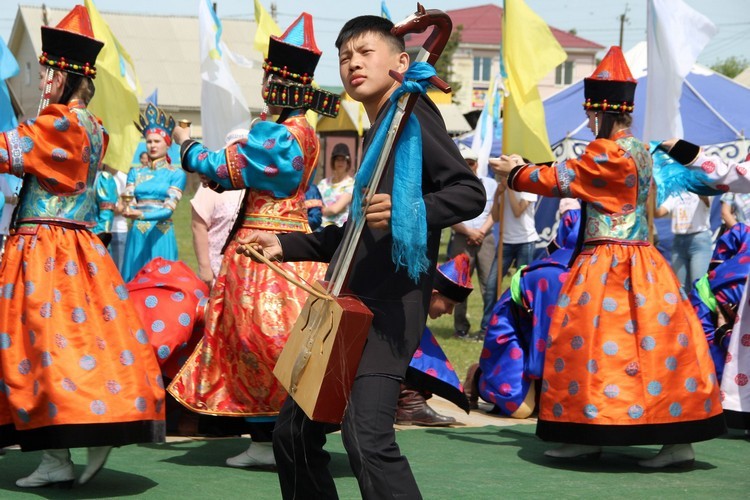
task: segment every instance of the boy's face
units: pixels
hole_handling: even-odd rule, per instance
[[[409,59],[407,54],[399,51],[380,34],[365,32],[359,36],[348,40],[341,47],[339,51],[340,75],[344,87],[348,95],[354,99],[365,104],[379,102],[385,96],[390,95],[390,91],[396,88],[398,84],[394,79],[389,76],[389,70],[404,72],[408,67]]]
[[[451,314],[458,303],[433,289],[429,307],[428,314],[431,319],[435,319],[445,314]]]

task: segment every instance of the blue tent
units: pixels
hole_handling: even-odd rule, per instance
[[[707,68],[695,64],[683,85],[680,102],[685,140],[702,145],[723,145],[719,148],[721,154],[733,159],[746,156],[748,147],[742,143],[750,129],[750,89]],[[587,126],[582,105],[584,101],[582,80],[544,100],[547,131],[551,145],[558,159],[565,159],[579,154],[584,146],[594,138]],[[636,137],[642,137],[645,113],[647,78],[647,56],[646,43],[642,42],[626,53],[626,59],[633,75],[638,81],[636,91],[632,130]],[[499,130],[493,142],[492,155],[497,157],[501,152],[502,134]],[[470,146],[472,133],[459,139]]]
[[[728,159],[744,158],[748,152],[748,146],[745,142],[745,134],[750,132],[750,89],[706,68],[696,65],[685,80],[680,101],[685,139],[701,145],[713,145],[707,150],[720,154]],[[585,146],[595,138],[588,128],[582,105],[584,101],[582,80],[544,100],[547,131],[553,151],[559,160],[579,156]],[[638,80],[636,91],[632,130],[636,137],[643,136],[647,79],[645,47],[644,42],[628,52],[626,58],[633,74]],[[541,251],[556,233],[558,200],[542,198],[537,206],[536,224],[541,240],[537,246]],[[656,229],[660,237],[659,248],[668,257],[671,252],[671,235],[670,218],[655,219]],[[496,129],[491,156],[501,155],[502,135],[501,126]],[[712,225],[716,230],[721,223],[718,196],[712,207]],[[460,137],[459,142],[471,146],[473,133]]]

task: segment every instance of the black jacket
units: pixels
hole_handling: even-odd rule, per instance
[[[417,347],[425,325],[431,294],[442,228],[479,216],[487,200],[481,180],[469,169],[451,138],[447,134],[443,120],[434,104],[428,98],[420,98],[413,110],[421,126],[423,157],[422,189],[424,196],[428,231],[427,246],[431,264],[429,273],[422,275],[418,283],[413,282],[403,267],[397,271],[391,257],[392,237],[389,231],[373,230],[365,226],[357,252],[354,257],[348,288],[370,308],[374,315],[373,321],[357,375],[381,374],[402,378]],[[322,231],[310,234],[294,233],[280,235],[284,261],[316,261],[331,262],[331,271],[338,256],[337,251],[345,229],[328,225]],[[377,127],[381,126],[387,106],[383,107],[363,142],[366,151]],[[378,192],[391,193],[394,169],[391,164]]]

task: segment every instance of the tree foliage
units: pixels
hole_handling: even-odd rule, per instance
[[[750,64],[745,57],[729,56],[728,58],[717,60],[711,67],[712,70],[716,72],[724,75],[730,78],[734,78],[747,68]]]
[[[436,63],[435,67],[437,75],[451,86],[453,94],[453,100],[456,101],[456,95],[461,86],[460,81],[454,79],[454,75],[452,63],[455,52],[460,42],[463,25],[458,25],[452,33],[443,51],[441,56]]]

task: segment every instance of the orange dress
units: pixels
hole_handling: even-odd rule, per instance
[[[598,445],[666,444],[693,442],[713,438],[725,432],[718,385],[701,325],[670,267],[662,256],[647,240],[646,202],[651,181],[651,158],[642,144],[624,131],[611,140],[598,139],[590,143],[581,158],[563,162],[553,167],[525,166],[514,170],[509,178],[510,188],[549,196],[580,198],[584,203],[583,248],[574,263],[559,297],[550,328],[545,363],[537,433],[543,440]]]
[[[285,232],[310,232],[305,205],[305,194],[317,163],[319,145],[315,132],[306,121],[302,112],[296,111],[284,123],[260,122],[254,127],[245,141],[218,152],[210,152],[197,144],[188,148],[183,156],[183,167],[194,169],[231,189],[247,189],[239,222],[241,226],[225,249],[221,268],[210,294],[203,339],[169,386],[169,392],[186,407],[199,413],[228,416],[269,417],[277,415],[287,394],[272,372],[276,361],[307,298],[307,293],[280,277],[267,266],[237,253],[238,240],[246,238],[252,231]],[[308,283],[324,278],[327,265],[315,262],[296,262],[282,264]]]
[[[46,107],[36,120],[0,135],[0,171],[25,177],[14,235],[9,237],[0,270],[0,446],[20,444],[23,450],[50,449],[163,441],[164,432],[164,390],[160,371],[146,334],[111,257],[96,236],[87,229],[94,226],[95,176],[107,146],[107,137],[100,123],[78,100],[66,105],[53,105]]]

